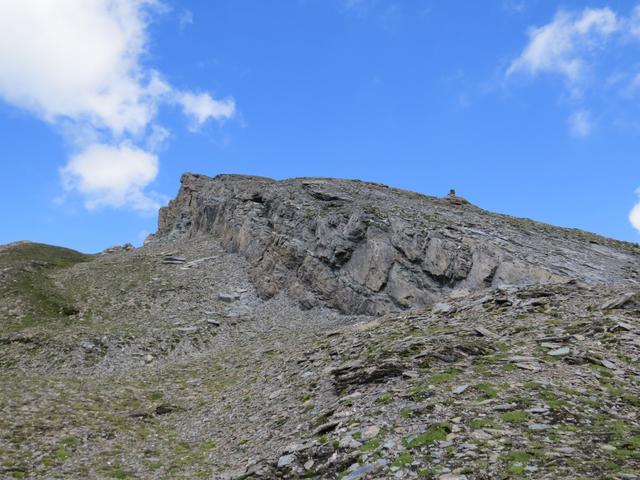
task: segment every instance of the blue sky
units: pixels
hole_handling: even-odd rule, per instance
[[[165,0],[61,0],[54,2],[23,0],[0,4],[0,29],[10,40],[0,45],[0,160],[4,169],[0,191],[0,243],[26,239],[67,246],[91,252],[128,241],[137,244],[156,228],[156,208],[177,193],[181,172],[254,174],[277,178],[308,176],[358,178],[441,196],[451,187],[482,208],[633,241],[639,240],[640,208],[630,217],[640,185],[640,10],[634,2],[470,1],[389,0],[191,1]]]

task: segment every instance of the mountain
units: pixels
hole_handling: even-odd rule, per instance
[[[351,480],[370,478],[492,479],[499,478],[636,478],[640,467],[640,337],[639,246],[580,231],[487,212],[453,193],[441,199],[355,180],[306,178],[277,181],[257,176],[184,174],[177,197],[160,211],[158,230],[141,248],[115,247],[93,256],[58,247],[22,242],[0,246],[0,476],[10,478],[339,478]]]

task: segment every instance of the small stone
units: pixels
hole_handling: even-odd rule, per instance
[[[176,330],[180,332],[187,333],[192,333],[198,331],[198,327],[194,326],[186,326],[184,327],[177,327]]]
[[[226,293],[219,293],[218,295],[218,299],[224,302],[229,303],[237,300],[241,297],[240,296],[239,294],[232,293],[234,294]]]
[[[382,446],[383,449],[387,450],[391,450],[395,448],[396,448],[396,443],[392,440],[387,440]]]
[[[144,359],[146,363],[151,363],[154,359],[153,355],[149,354],[145,355]]]
[[[434,305],[432,311],[435,314],[445,313],[444,314],[453,312],[456,310],[454,306],[450,304],[439,302]]]
[[[469,388],[469,385],[467,384],[462,384],[464,385],[455,386],[457,387],[453,388],[452,393],[457,395],[462,393],[465,391]]]
[[[617,448],[614,446],[609,444],[605,444],[600,446],[601,449],[607,451],[615,451]]]
[[[358,480],[363,478],[369,474],[374,473],[378,471],[387,465],[387,460],[381,459],[371,463],[366,463],[361,466],[357,463],[352,465],[349,469],[349,473],[343,477],[343,480]]]
[[[494,338],[497,338],[498,336],[497,334],[491,331],[486,328],[481,326],[478,326],[474,328],[475,332],[482,336]]]
[[[622,480],[637,480],[638,478],[638,476],[632,473],[617,473],[618,477]]]
[[[541,370],[541,368],[539,364],[535,363],[525,363],[520,362],[514,364],[519,368],[531,371],[537,371]]]
[[[305,470],[309,470],[313,467],[314,463],[314,460],[308,460],[308,461],[304,463],[304,466]]]
[[[341,423],[337,421],[331,421],[333,422],[328,422],[321,425],[316,428],[313,433],[315,435],[320,435],[336,429],[336,427]]]
[[[548,412],[548,408],[546,407],[534,407],[527,410],[529,413],[536,414],[543,414]]]
[[[550,425],[542,423],[535,423],[528,426],[528,429],[534,431],[541,431],[546,430],[551,427],[550,426]]]
[[[616,325],[617,328],[622,329],[627,331],[631,331],[633,330],[633,326],[630,324],[623,322],[618,322]]]
[[[290,465],[295,461],[296,457],[292,454],[287,454],[289,455],[284,455],[279,458],[277,464],[277,468],[282,468]]]
[[[549,350],[548,355],[553,356],[564,356],[569,355],[571,351],[569,347],[562,347],[555,350],[550,351]]]
[[[186,262],[186,258],[169,255],[166,255],[168,256],[163,257],[162,262],[164,264],[183,264]]]
[[[602,359],[600,362],[601,365],[611,370],[616,370],[617,368],[617,366],[612,362],[606,359]]]
[[[575,453],[575,449],[571,447],[560,447],[556,449],[557,452],[569,455]]]
[[[282,394],[282,390],[278,389],[280,390],[276,390],[272,392],[271,392],[268,398],[270,399],[268,400],[272,400],[278,397]]]
[[[310,446],[304,443],[293,443],[295,444],[290,444],[280,451],[281,454],[295,453],[306,449]]]
[[[339,445],[341,449],[357,449],[361,447],[362,443],[356,440],[351,436],[350,435],[344,437],[339,440]]]
[[[476,430],[471,433],[471,437],[477,440],[488,440],[493,438],[494,437],[490,434],[482,430]]]
[[[362,439],[366,441],[374,438],[379,434],[380,430],[381,429],[377,426],[370,426],[365,429],[362,433]]]

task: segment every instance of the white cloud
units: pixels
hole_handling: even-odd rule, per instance
[[[155,106],[153,99],[161,82],[156,76],[140,68],[139,61],[146,44],[143,8],[153,3],[146,0],[84,0],[80,2],[73,0],[22,0],[18,2],[0,1],[0,30],[4,39],[0,44],[0,95],[8,102],[36,113],[47,121],[55,122],[62,118],[89,122],[96,127],[107,128],[118,134],[125,132],[138,132],[153,118]]]
[[[166,144],[168,140],[171,136],[171,132],[166,128],[159,125],[153,125],[150,130],[150,132],[146,139],[146,148],[152,152],[157,152],[161,150]]]
[[[615,12],[610,7],[588,8],[578,11],[559,10],[548,24],[529,29],[527,44],[506,70],[506,77],[512,77],[519,74],[535,77],[545,74],[560,76],[564,81],[563,103],[568,103],[573,112],[567,119],[570,133],[575,137],[588,137],[594,128],[590,113],[604,103],[611,103],[611,98],[604,96],[614,92],[618,98],[627,100],[635,95],[639,83],[632,62],[626,61],[621,53],[626,46],[637,46],[640,35],[640,4],[629,13]]]
[[[93,144],[78,154],[72,157],[67,165],[61,171],[65,189],[78,191],[86,197],[85,204],[88,209],[93,209],[104,206],[115,207],[122,207],[127,206],[136,210],[145,211],[154,210],[159,207],[158,199],[145,193],[144,188],[158,175],[158,157],[135,147],[124,144],[118,145]]]
[[[167,129],[157,124],[158,108],[164,103],[173,103],[180,99],[186,114],[199,126],[210,119],[218,120],[231,117],[236,109],[233,99],[216,100],[207,92],[196,93],[175,88],[158,72],[146,65],[148,43],[147,28],[153,14],[163,10],[162,0],[30,0],[0,1],[0,100],[26,110],[57,127],[73,145],[94,155],[101,151],[101,158],[110,153],[117,156],[113,163],[120,173],[126,170],[122,163],[130,159],[137,169],[141,164],[141,150],[122,147],[123,142],[145,144],[154,152],[171,135]],[[88,196],[90,206],[112,205],[123,206],[122,201],[130,202],[134,209],[145,209],[149,204],[142,190],[153,181],[158,170],[147,168],[146,175],[136,175],[133,190],[123,190],[117,185],[103,184],[98,195],[86,186],[92,185],[90,176],[95,174],[98,182],[105,178],[103,169],[86,168],[76,175],[82,182],[66,182],[74,189]],[[75,172],[85,156],[74,156],[63,172]],[[96,143],[109,143],[102,150],[96,148]],[[192,22],[192,16],[186,15],[180,22]],[[156,158],[151,153],[145,158]],[[110,163],[105,160],[104,169]]]
[[[592,122],[590,114],[587,110],[582,109],[571,114],[568,120],[569,128],[572,135],[579,138],[583,138],[589,136],[592,130]]]
[[[235,111],[235,101],[231,98],[220,100],[215,100],[207,93],[180,92],[175,97],[186,115],[191,118],[194,123],[194,128],[198,128],[204,124],[208,119],[223,120],[228,119],[232,117]]]
[[[638,202],[629,213],[629,220],[633,227],[640,232],[640,202]],[[640,195],[640,188],[636,190],[636,193]]]
[[[534,75],[541,73],[555,73],[563,75],[571,83],[580,82],[585,66],[585,56],[589,51],[602,47],[609,36],[619,28],[619,22],[615,13],[608,8],[593,9],[587,8],[579,14],[561,11],[557,13],[552,21],[544,26],[530,29],[529,34],[529,42],[521,54],[510,65],[507,71],[507,75],[511,75],[517,72],[522,72]]]

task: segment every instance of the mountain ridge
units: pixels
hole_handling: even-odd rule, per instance
[[[240,252],[254,264],[254,280],[262,296],[274,295],[287,283],[289,291],[304,305],[326,304],[346,313],[374,314],[433,303],[441,290],[531,283],[581,277],[586,281],[637,284],[638,245],[617,241],[575,230],[562,230],[545,224],[487,212],[470,204],[456,201],[459,197],[436,198],[368,182],[315,178],[302,178],[277,181],[261,177],[222,175],[213,178],[185,173],[177,198],[160,210],[158,237],[174,238],[207,235],[218,236],[229,251]]]
[[[92,255],[36,243],[20,242],[0,247],[0,478],[265,479],[396,479],[465,480],[576,478],[635,479],[640,466],[640,309],[638,245],[487,212],[456,196],[431,197],[364,182],[305,178],[281,181],[234,175],[210,178],[187,173],[176,198],[159,213],[159,230],[138,249],[126,244]]]

